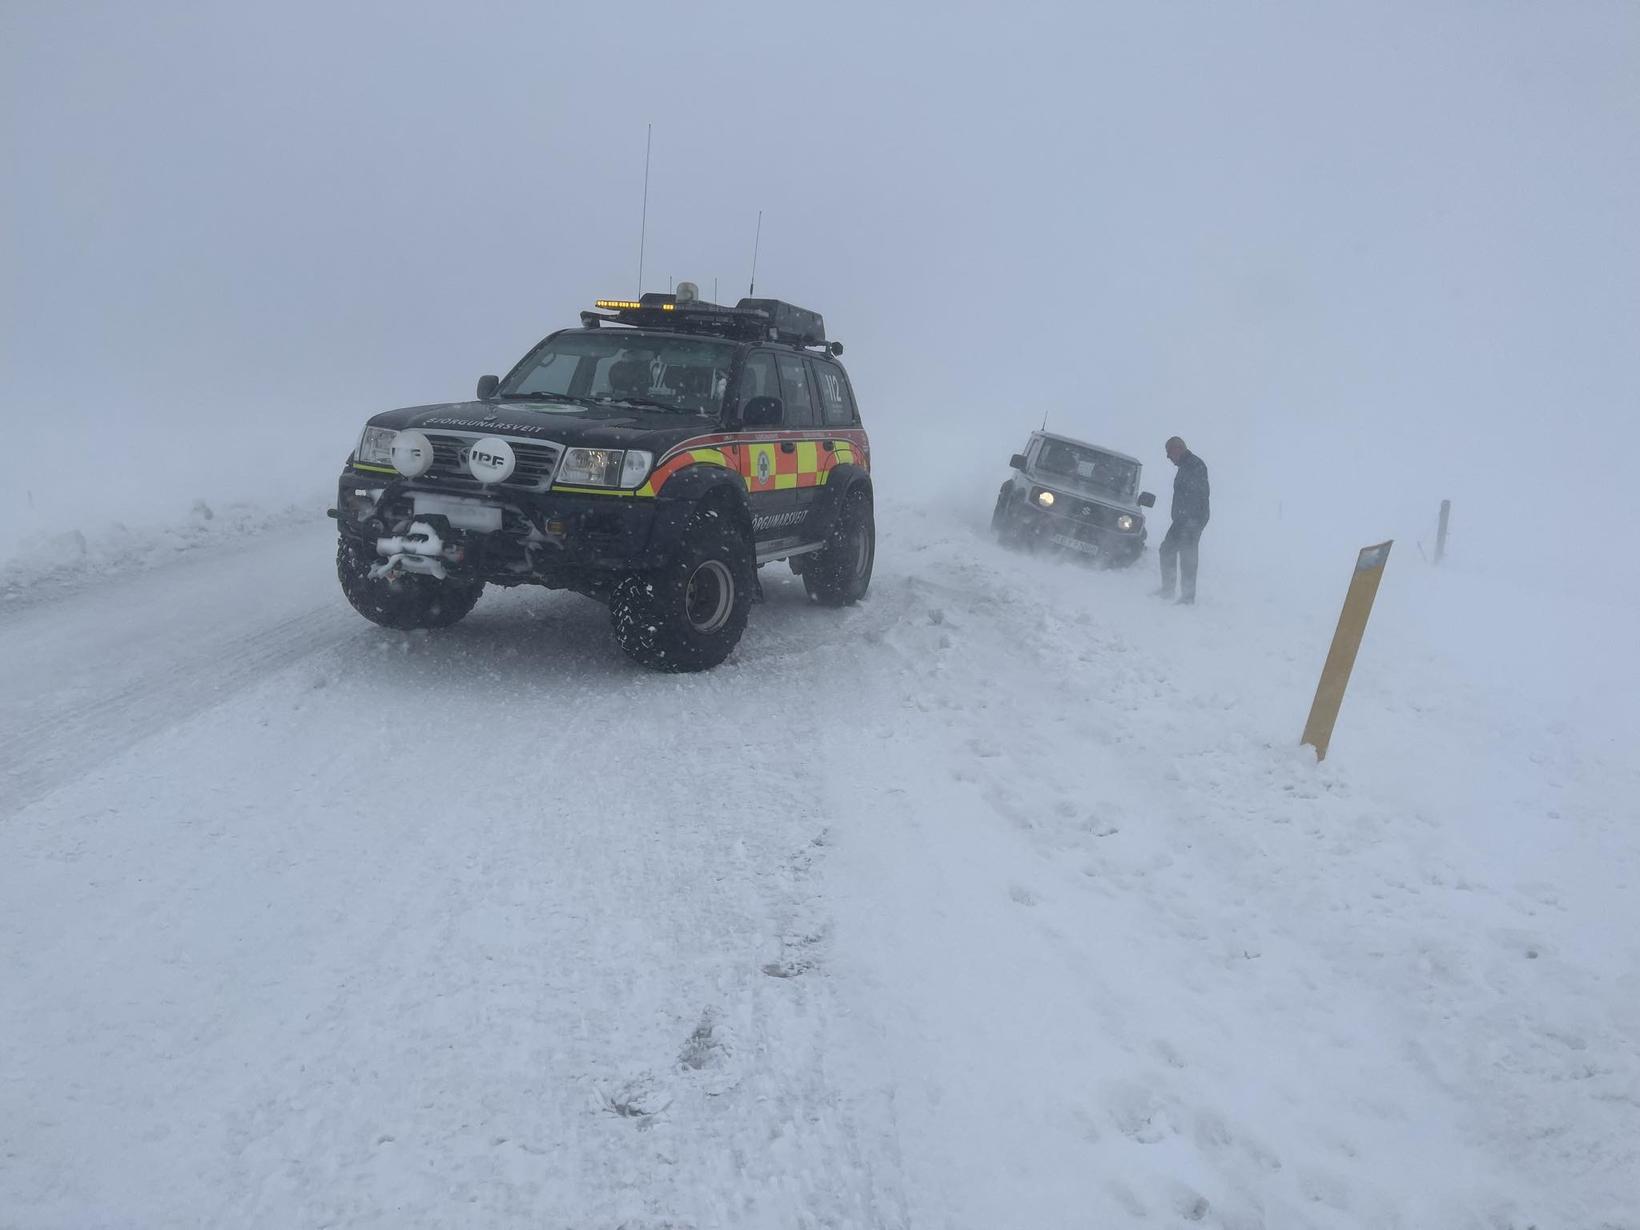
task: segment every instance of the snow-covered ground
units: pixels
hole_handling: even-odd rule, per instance
[[[871,598],[843,613],[813,608],[781,570],[734,659],[705,676],[656,677],[619,656],[600,607],[573,596],[491,592],[465,623],[441,635],[389,634],[348,610],[329,570],[330,523],[273,526],[0,603],[0,1226],[966,1227],[1262,1226],[1546,1230],[1640,1226],[1640,675],[1627,601],[1573,600],[1463,563],[1438,571],[1397,547],[1327,763],[1294,747],[1357,545],[1339,542],[1325,566],[1275,540],[1257,551],[1215,523],[1204,544],[1203,603],[1188,611],[1150,601],[1151,568],[1106,575],[1000,552],[984,535],[986,507],[886,503]]]

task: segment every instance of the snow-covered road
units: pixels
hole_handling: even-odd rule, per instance
[[[1492,583],[1394,559],[1329,762],[1317,767],[1294,746],[1346,575],[1273,582],[1270,570],[1207,556],[1202,607],[1153,606],[1149,571],[1101,575],[999,552],[971,512],[888,505],[871,599],[848,612],[814,609],[777,569],[736,657],[705,676],[656,677],[620,657],[601,607],[571,596],[491,592],[462,626],[434,636],[388,633],[359,621],[335,591],[328,524],[268,534],[0,613],[0,1226],[1021,1227],[1171,1226],[1640,1227],[1640,840],[1634,649],[1614,649],[1600,696],[1578,708],[1537,669],[1507,670],[1466,629],[1500,618]],[[1582,633],[1619,642],[1625,611],[1580,607]]]

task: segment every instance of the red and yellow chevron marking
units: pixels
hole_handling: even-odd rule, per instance
[[[850,441],[836,439],[802,439],[788,442],[794,446],[789,450],[779,442],[758,441],[741,445],[741,472],[749,493],[756,493],[826,485],[832,468],[841,464],[857,464],[855,449]]]
[[[832,434],[756,436],[735,433],[694,438],[665,455],[642,486],[634,490],[557,486],[553,489],[570,493],[647,498],[654,498],[674,474],[693,465],[714,465],[739,473],[749,494],[825,485],[832,467],[843,464],[870,466],[863,432],[851,431],[847,437]],[[783,442],[793,446],[789,452],[782,446]]]
[[[654,497],[673,474],[690,466],[700,464],[713,465],[729,469],[735,468],[719,448],[691,448],[671,454],[651,472],[650,478],[635,493],[640,497]]]

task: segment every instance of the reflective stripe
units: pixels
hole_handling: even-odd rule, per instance
[[[642,489],[636,490],[599,487],[586,487],[555,484],[552,488],[553,492],[583,495],[591,495],[625,497],[632,497],[642,494]]]
[[[858,464],[863,444],[836,435],[817,433],[799,438],[792,432],[748,438],[748,433],[694,437],[665,454],[643,485],[635,490],[555,484],[550,490],[567,494],[635,498],[655,498],[673,475],[695,465],[712,465],[737,473],[749,494],[826,485],[830,469],[837,464]],[[355,469],[376,469],[355,464]],[[782,443],[793,445],[788,452]],[[388,468],[378,472],[397,473]]]

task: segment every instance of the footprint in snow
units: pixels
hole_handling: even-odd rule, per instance
[[[703,1015],[697,1027],[685,1041],[678,1056],[678,1062],[683,1068],[698,1071],[718,1063],[723,1053],[723,1044],[717,1033],[716,1014],[709,1008]]]
[[[1534,932],[1511,929],[1503,929],[1492,932],[1492,940],[1506,951],[1512,951],[1529,960],[1536,960],[1548,954],[1549,949]]]
[[[1021,905],[1028,907],[1035,907],[1039,902],[1040,898],[1029,889],[1021,885],[1015,884],[1009,888],[1009,895],[1012,900]]]
[[[1159,1142],[1177,1131],[1166,1108],[1150,1089],[1136,1082],[1113,1082],[1108,1088],[1106,1096],[1108,1112],[1117,1129],[1138,1143],[1151,1144]]]
[[[1187,1221],[1199,1222],[1205,1219],[1210,1207],[1209,1201],[1197,1191],[1183,1184],[1173,1183],[1170,1197],[1171,1203],[1176,1213]]]
[[[603,1109],[608,1113],[620,1118],[634,1121],[641,1130],[649,1127],[655,1117],[671,1106],[671,1099],[661,1100],[664,1092],[653,1076],[645,1074],[624,1083],[602,1097]]]

